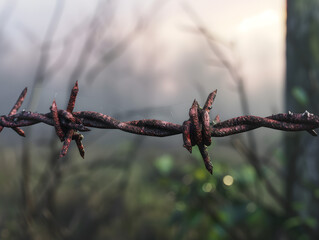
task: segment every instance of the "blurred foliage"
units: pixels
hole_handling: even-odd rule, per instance
[[[292,95],[299,104],[304,107],[308,105],[309,104],[309,100],[307,94],[303,88],[299,87],[294,87],[292,90]]]
[[[108,151],[108,155],[104,157],[95,157],[90,160],[79,161],[76,157],[63,162],[61,166],[63,176],[59,183],[55,183],[57,191],[54,200],[56,213],[52,213],[45,207],[38,213],[31,224],[33,239],[173,239],[274,239],[280,239],[281,235],[300,236],[295,239],[311,239],[304,235],[302,224],[312,229],[317,223],[316,219],[303,219],[299,217],[286,218],[283,209],[273,201],[263,184],[258,178],[253,167],[249,164],[243,162],[233,165],[232,160],[238,161],[238,155],[233,155],[234,159],[214,159],[214,174],[210,175],[204,168],[199,152],[196,148],[191,156],[178,153],[162,154],[159,150],[143,148],[141,143],[144,138],[140,137],[137,141],[124,143],[120,146]],[[22,239],[19,225],[21,220],[19,188],[16,171],[14,165],[5,166],[6,161],[2,161],[0,171],[1,201],[0,209],[1,213],[0,223],[1,239]],[[39,158],[35,162],[32,180],[37,185],[44,168],[42,160]],[[52,237],[50,233],[53,221],[56,236]],[[294,208],[299,209],[304,208],[302,203],[295,203]],[[277,157],[282,155],[275,151]]]

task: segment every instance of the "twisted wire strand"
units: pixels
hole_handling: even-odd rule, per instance
[[[189,119],[184,121],[182,125],[160,120],[150,119],[137,120],[122,122],[110,116],[98,112],[88,111],[73,112],[77,95],[79,90],[77,81],[71,92],[67,108],[67,110],[58,109],[54,99],[49,113],[40,113],[25,111],[18,112],[25,98],[27,92],[27,88],[24,89],[9,114],[0,116],[0,133],[4,127],[13,129],[21,136],[25,136],[24,131],[19,127],[24,127],[42,123],[53,126],[63,146],[59,157],[63,157],[67,154],[71,141],[74,140],[78,148],[80,155],[84,158],[85,153],[83,143],[82,145],[83,135],[78,132],[90,131],[89,127],[93,128],[112,129],[116,129],[135,134],[159,137],[163,137],[181,134],[183,135],[184,146],[191,154],[193,146],[197,145],[204,161],[206,169],[212,174],[213,168],[209,155],[207,151],[207,146],[211,145],[211,137],[222,137],[249,131],[258,128],[263,127],[286,131],[307,131],[314,136],[318,134],[313,130],[319,127],[319,116],[313,114],[306,111],[303,113],[295,113],[289,112],[266,117],[250,116],[242,116],[234,118],[221,122],[218,114],[213,121],[210,121],[209,113],[217,93],[217,90],[210,93],[202,109],[195,99],[189,111]]]

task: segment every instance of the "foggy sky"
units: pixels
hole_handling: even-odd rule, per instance
[[[198,99],[202,105],[209,92],[218,89],[218,93],[212,115],[219,114],[223,120],[242,114],[237,91],[227,71],[219,66],[209,66],[209,61],[216,58],[209,49],[203,37],[192,32],[195,25],[185,10],[185,6],[194,9],[208,29],[224,42],[230,42],[234,48],[234,53],[219,45],[231,62],[239,65],[239,72],[243,76],[252,114],[264,116],[283,110],[284,48],[284,1],[273,0],[267,1],[245,0],[210,1],[206,0],[193,2],[177,1],[168,1],[164,4],[152,5],[154,1],[139,0],[131,1],[100,1],[98,22],[92,27],[98,29],[94,36],[94,46],[79,78],[80,90],[75,110],[89,110],[102,112],[110,115],[136,109],[154,107],[154,111],[142,112],[131,117],[135,119],[146,118],[156,118],[179,123],[188,118],[187,113],[194,98]],[[0,31],[0,69],[1,73],[0,104],[0,114],[7,114],[24,87],[32,88],[39,60],[41,47],[56,1],[21,0],[12,2],[12,6],[8,5],[8,1],[0,1],[1,16]],[[54,74],[44,80],[36,111],[47,112],[54,98],[58,102],[58,107],[63,108],[67,100],[70,76],[79,61],[85,40],[92,29],[90,22],[96,10],[97,1],[82,1],[70,0],[64,2],[62,15],[50,48],[47,71],[54,69]],[[107,64],[93,82],[89,83],[87,74],[105,52],[107,52],[128,36],[142,19],[147,27],[133,35],[115,60]],[[5,129],[0,138],[0,143],[10,145],[19,138]],[[49,127],[43,125],[34,127],[40,131],[49,132]],[[61,55],[64,63],[56,69],[53,68]]]

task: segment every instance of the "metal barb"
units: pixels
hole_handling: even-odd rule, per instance
[[[307,118],[309,118],[313,116],[314,114],[311,113],[306,110],[302,115]]]
[[[189,112],[189,119],[184,121],[182,125],[172,123],[153,119],[147,119],[123,122],[104,114],[96,112],[88,111],[73,112],[77,95],[79,90],[77,81],[71,92],[68,105],[66,110],[58,109],[55,100],[51,105],[49,113],[42,114],[35,112],[18,111],[24,100],[27,91],[26,87],[21,93],[16,103],[8,115],[4,115],[0,116],[0,132],[4,127],[11,128],[16,131],[19,135],[24,136],[24,132],[18,127],[24,127],[40,123],[44,123],[54,127],[57,135],[63,143],[62,149],[60,153],[60,157],[66,156],[72,139],[76,142],[80,155],[84,158],[85,151],[82,142],[84,136],[78,132],[90,131],[89,127],[93,128],[116,129],[135,134],[160,137],[170,136],[179,134],[183,135],[184,146],[191,154],[193,146],[197,145],[202,156],[206,168],[211,174],[214,170],[206,147],[211,144],[211,137],[222,137],[249,131],[258,128],[263,127],[286,131],[306,131],[317,137],[317,133],[313,130],[319,127],[319,116],[313,114],[306,111],[302,114],[289,112],[286,114],[277,114],[266,117],[248,116],[241,116],[221,122],[218,114],[213,121],[210,121],[209,113],[217,93],[217,90],[210,93],[202,109],[195,99]]]

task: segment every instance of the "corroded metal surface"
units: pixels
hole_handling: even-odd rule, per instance
[[[91,130],[87,127],[110,129],[116,129],[135,134],[159,137],[164,137],[179,134],[183,135],[184,146],[191,154],[193,146],[197,145],[204,161],[206,169],[212,174],[213,166],[210,160],[207,148],[211,143],[211,137],[222,137],[249,131],[260,127],[264,127],[287,131],[306,131],[315,136],[318,134],[313,130],[319,127],[319,116],[313,114],[306,111],[303,113],[293,113],[291,112],[269,116],[264,118],[255,116],[242,116],[234,118],[221,122],[218,114],[211,123],[209,113],[217,93],[217,90],[210,93],[203,108],[201,108],[195,99],[189,111],[189,119],[184,121],[182,125],[154,119],[147,119],[122,122],[112,117],[98,112],[88,111],[73,112],[77,95],[79,90],[77,81],[71,92],[67,108],[67,110],[58,109],[54,100],[49,113],[44,114],[26,111],[18,112],[23,102],[27,92],[27,88],[24,89],[9,114],[0,116],[0,133],[4,127],[11,128],[17,132],[20,136],[25,136],[24,131],[18,128],[33,125],[39,123],[45,123],[54,127],[58,136],[63,143],[62,149],[60,153],[60,157],[66,156],[72,139],[76,142],[80,155],[84,158],[84,147],[82,143],[83,135],[78,132],[83,132]]]

